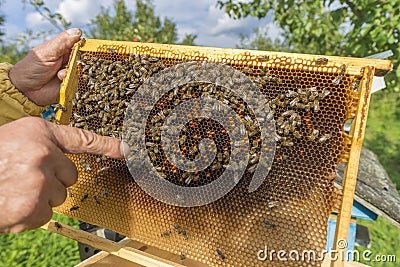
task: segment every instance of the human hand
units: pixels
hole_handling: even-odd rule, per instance
[[[56,125],[42,119],[34,117],[26,117],[0,127],[0,145],[1,149],[0,158],[0,233],[18,232],[39,227],[51,219],[52,213],[52,208],[62,204],[67,197],[66,188],[74,184],[77,179],[77,170],[74,164],[63,153],[81,153],[100,154],[115,158],[122,158],[122,150],[121,141],[115,138],[100,136],[85,130],[61,125]]]
[[[61,70],[68,61],[71,50],[75,42],[79,41],[82,32],[76,28],[72,28],[59,34],[53,39],[46,42],[32,49],[25,58],[15,64],[15,66],[10,70],[9,75],[11,81],[17,89],[25,95],[30,100],[38,105],[43,106],[56,102],[59,94],[59,88],[61,81],[65,75],[65,70]]]

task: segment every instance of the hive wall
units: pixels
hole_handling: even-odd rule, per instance
[[[244,126],[236,126],[247,133],[251,153],[242,178],[227,195],[208,205],[188,208],[166,204],[153,198],[140,188],[130,174],[125,161],[90,155],[68,155],[78,168],[79,176],[78,183],[71,188],[66,202],[55,210],[71,217],[110,229],[150,245],[214,266],[319,266],[320,261],[285,262],[274,260],[261,261],[257,259],[258,252],[266,247],[270,250],[313,250],[321,253],[325,247],[328,216],[336,201],[334,191],[335,168],[339,162],[346,162],[350,153],[351,138],[343,132],[344,123],[355,116],[355,111],[360,101],[358,93],[365,62],[358,64],[348,64],[341,58],[247,51],[89,40],[76,46],[61,92],[60,103],[63,108],[56,115],[60,122],[102,134],[122,138],[124,117],[131,100],[144,81],[169,68],[193,61],[223,64],[246,75],[259,89],[268,103],[264,111],[274,125],[273,141],[263,147],[255,113],[242,97],[232,96],[226,87],[200,82],[175,87],[162,97],[151,109],[145,130],[147,152],[154,167],[167,181],[183,187],[198,187],[215,181],[227,168],[234,144],[229,139],[228,133],[220,123],[207,119],[192,120],[183,127],[179,134],[179,146],[184,157],[193,160],[199,156],[198,144],[200,139],[211,138],[216,142],[216,156],[206,169],[187,173],[174,166],[165,156],[156,133],[160,133],[165,118],[159,118],[160,111],[166,116],[180,104],[206,95],[222,103],[227,99],[231,109],[237,113]],[[263,149],[274,152],[266,179],[256,191],[249,193],[248,188]],[[221,110],[217,104],[209,111],[217,113]]]

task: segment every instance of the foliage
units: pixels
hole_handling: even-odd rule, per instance
[[[95,19],[91,21],[89,35],[90,37],[100,39],[123,40],[164,43],[177,43],[178,37],[175,23],[167,18],[162,19],[155,15],[154,7],[150,0],[140,0],[136,1],[136,10],[134,14],[131,13],[123,0],[114,0],[113,10],[102,7],[101,12],[97,14]],[[193,45],[196,36],[192,35],[187,35],[184,39],[185,44]]]
[[[184,38],[181,43],[183,45],[194,45],[194,42],[197,37],[197,35],[191,34],[186,34]]]
[[[389,74],[390,90],[394,90],[396,81],[400,78],[400,69],[399,65],[400,55],[399,37],[400,25],[400,14],[397,0],[382,1],[370,0],[363,0],[355,2],[350,0],[343,0],[335,1],[331,0],[309,1],[279,0],[257,0],[245,1],[226,0],[217,2],[217,6],[224,9],[227,14],[235,19],[250,16],[261,18],[273,13],[273,20],[283,29],[283,36],[292,51],[304,53],[363,57],[390,49],[394,54],[393,61],[396,72]]]
[[[364,145],[376,153],[380,161],[395,184],[398,190],[400,190],[400,164],[399,166],[400,158],[400,96],[395,92],[383,90],[373,95],[371,100],[369,116],[367,126]]]
[[[52,12],[45,4],[43,1],[39,0],[34,0],[26,1],[28,0],[23,0],[24,3],[27,3],[34,7],[35,11],[39,13],[42,17],[51,23],[58,31],[62,31],[66,29],[71,26],[71,22],[68,22],[61,14],[56,12]]]
[[[0,267],[6,267],[11,266],[18,267],[29,266],[33,267],[46,266],[73,266],[79,263],[80,260],[77,242],[59,235],[42,229],[38,229],[16,234],[8,234],[0,235],[0,247],[2,248],[0,251]],[[58,221],[73,226],[77,226],[78,222],[76,220],[54,213],[53,218]]]
[[[4,34],[3,29],[2,31],[2,26],[3,26],[5,21],[4,19],[4,15],[0,14],[0,44],[3,40],[2,41],[1,36],[5,35]],[[0,7],[2,3],[1,2],[0,0]]]
[[[278,39],[273,39],[269,36],[268,32],[269,28],[268,27],[264,28],[254,28],[254,36],[245,35],[240,33],[238,48],[251,49],[255,50],[274,51],[287,51],[290,49],[285,42]]]
[[[384,1],[364,0],[360,1],[356,4],[349,0],[341,0],[337,1],[329,0],[312,1],[266,0],[237,1],[232,0],[217,1],[219,8],[224,8],[226,13],[232,17],[238,19],[248,16],[261,18],[269,14],[273,15],[273,20],[282,30],[282,37],[285,42],[280,50],[286,50],[305,53],[362,57],[391,49],[395,55],[391,58],[394,66],[394,71],[386,75],[387,89],[383,92],[374,95],[371,102],[370,113],[365,140],[365,145],[377,154],[382,164],[388,172],[400,191],[400,168],[397,164],[400,160],[400,138],[398,134],[400,129],[400,121],[398,109],[400,100],[398,94],[400,87],[398,83],[400,79],[400,48],[399,44],[400,16],[399,8],[395,0]],[[263,35],[256,31],[255,39],[243,39],[239,45],[247,48],[275,50],[274,41],[267,35]],[[243,40],[247,41],[247,46],[243,44]]]
[[[0,42],[0,62],[7,62],[13,64],[24,58],[31,48],[33,43],[34,42],[39,41],[41,42],[46,40],[51,32],[52,31],[48,31],[34,32],[31,30],[26,30],[22,33],[18,34],[15,39],[8,42]]]
[[[377,221],[357,220],[357,224],[363,225],[367,227],[370,231],[371,237],[371,248],[368,248],[372,253],[369,258],[373,259],[377,255],[396,255],[396,262],[368,262],[362,259],[361,255],[367,248],[361,247],[355,247],[360,253],[360,262],[366,264],[370,266],[378,267],[382,266],[387,267],[393,267],[398,266],[398,262],[400,261],[400,255],[398,247],[398,242],[400,239],[400,230],[382,218],[380,216]]]

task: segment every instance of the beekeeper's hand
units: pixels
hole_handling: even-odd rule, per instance
[[[57,125],[36,117],[26,117],[0,126],[0,233],[18,232],[39,227],[51,219],[52,213],[52,208],[61,204],[65,201],[67,193],[66,188],[74,184],[77,180],[77,170],[74,164],[63,153],[86,153],[104,155],[115,158],[122,158],[121,142],[117,139],[109,137],[100,136],[84,130],[67,126]]]
[[[9,73],[10,80],[19,91],[23,93],[26,97],[39,106],[44,106],[56,102],[59,94],[59,88],[61,81],[65,75],[65,69],[63,69],[68,60],[72,48],[75,43],[80,40],[81,34],[81,30],[77,28],[71,28],[59,34],[54,38],[32,49],[24,59],[15,64]]]

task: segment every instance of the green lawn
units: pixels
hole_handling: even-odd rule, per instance
[[[385,220],[379,217],[377,221],[358,220],[357,223],[365,226],[369,228],[371,235],[371,240],[372,240],[370,248],[356,247],[356,248],[360,253],[360,255],[367,249],[371,251],[371,255],[369,256],[372,260],[376,255],[396,255],[396,262],[368,262],[364,260],[360,257],[360,262],[374,267],[377,266],[393,267],[400,266],[400,251],[399,247],[400,237],[400,229],[395,227]]]
[[[31,267],[51,267],[55,266],[66,267],[73,266],[80,262],[77,242],[69,239],[57,234],[41,229],[28,231],[18,234],[12,234],[0,235],[0,267],[20,267],[24,266]],[[77,226],[78,222],[75,220],[61,215],[55,214],[52,218],[72,226]]]

